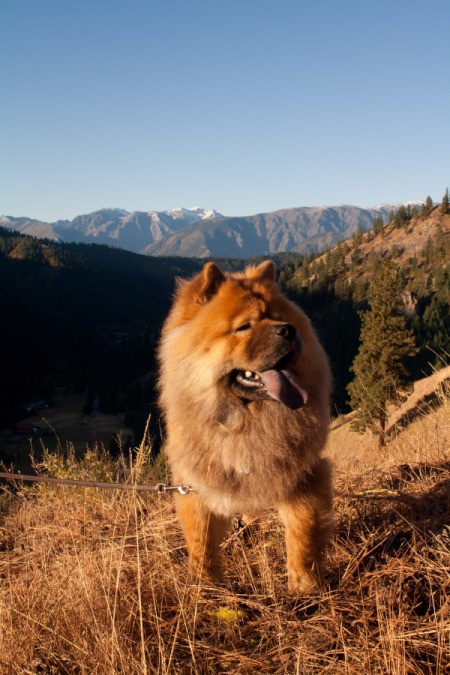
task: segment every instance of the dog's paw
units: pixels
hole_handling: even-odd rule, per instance
[[[302,573],[290,571],[288,577],[288,590],[291,595],[302,596],[306,595],[310,596],[319,594],[322,589],[322,580],[319,574],[312,573],[309,571]]]

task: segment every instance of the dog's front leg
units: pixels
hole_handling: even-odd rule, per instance
[[[200,496],[192,492],[187,495],[175,494],[177,513],[182,526],[189,556],[189,571],[191,577],[198,581],[199,577],[205,576],[218,582],[222,582],[222,571],[220,559],[220,545],[224,538],[229,522],[227,518],[213,513],[207,507]]]
[[[308,477],[307,484],[301,487],[291,500],[278,505],[278,512],[285,526],[286,538],[288,583],[288,591],[294,594],[314,594],[320,590],[322,583],[322,560],[325,547],[329,540],[333,528],[331,467],[327,460],[321,460],[317,465],[312,475]]]

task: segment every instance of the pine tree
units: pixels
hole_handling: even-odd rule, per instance
[[[356,412],[355,427],[361,430],[370,428],[378,434],[379,447],[385,446],[385,430],[388,404],[399,399],[399,388],[405,385],[407,380],[406,357],[414,355],[417,351],[412,333],[407,327],[405,318],[399,312],[401,288],[401,282],[395,269],[389,261],[382,260],[369,288],[370,310],[361,313],[362,323],[360,338],[360,347],[351,369],[355,376],[353,381],[348,386],[351,406]]]
[[[407,221],[408,217],[407,212],[404,206],[400,206],[398,210],[396,212],[393,219],[394,227],[399,228],[403,227]]]
[[[384,226],[382,217],[376,217],[373,222],[373,226],[372,229],[375,235],[378,235],[383,233]]]
[[[363,241],[364,231],[361,224],[359,222],[358,224],[355,231],[353,235],[353,239],[356,246],[360,245]]]
[[[421,217],[424,218],[430,215],[433,209],[433,202],[431,197],[427,196],[425,203],[422,205],[420,213]]]

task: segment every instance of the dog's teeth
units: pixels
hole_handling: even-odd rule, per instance
[[[250,378],[254,377],[253,376],[253,375],[252,371],[247,370],[246,372],[245,370],[245,377]]]

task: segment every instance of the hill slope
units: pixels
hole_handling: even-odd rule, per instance
[[[342,281],[350,283],[358,278],[366,279],[370,276],[374,262],[381,257],[388,257],[396,262],[406,276],[416,275],[414,264],[424,272],[430,268],[433,248],[441,249],[440,257],[444,268],[449,262],[448,256],[450,241],[450,214],[442,214],[440,207],[436,207],[427,217],[414,216],[399,225],[392,219],[384,228],[377,232],[371,231],[354,238],[339,246],[332,248],[322,255],[316,257],[310,267],[310,272],[320,273],[324,266],[330,276],[338,277]]]
[[[446,366],[426,378],[416,381],[410,394],[399,407],[391,406],[387,423],[388,444],[383,453],[379,452],[377,436],[369,431],[362,433],[352,429],[353,412],[336,418],[331,422],[331,432],[326,453],[335,466],[337,474],[341,476],[350,473],[361,473],[390,467],[407,462],[414,463],[426,460],[438,462],[449,451],[450,429],[448,422],[450,418],[450,366]],[[433,455],[430,451],[431,445],[426,437],[436,429],[440,429],[442,437],[434,436]]]

